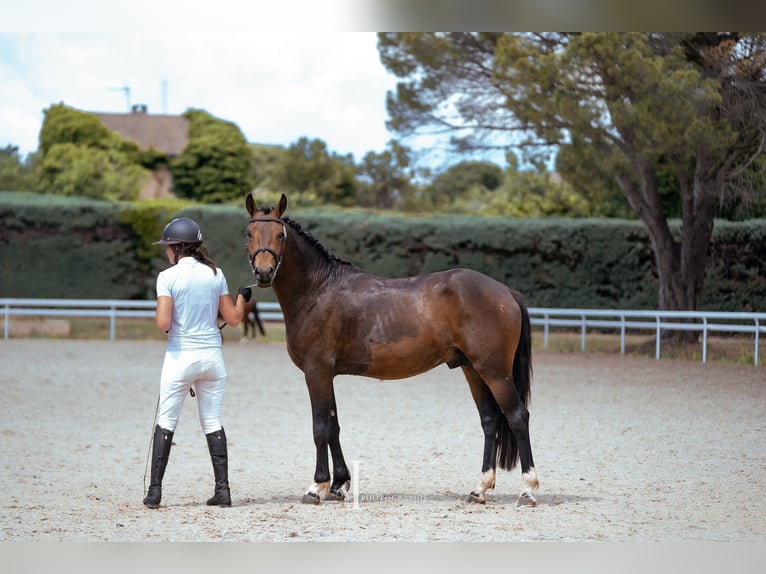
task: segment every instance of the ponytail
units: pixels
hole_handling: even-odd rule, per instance
[[[175,256],[175,263],[177,263],[179,258],[185,256],[189,256],[193,257],[198,261],[206,265],[212,269],[214,274],[217,274],[217,267],[214,261],[210,259],[206,247],[200,243],[181,243],[172,246]]]

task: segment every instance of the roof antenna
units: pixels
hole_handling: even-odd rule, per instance
[[[131,91],[130,86],[126,84],[125,86],[109,88],[108,87],[108,91],[121,91],[125,93],[127,104],[127,112],[130,113],[131,109]]]

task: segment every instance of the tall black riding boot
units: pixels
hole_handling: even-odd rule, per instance
[[[162,428],[156,424],[153,440],[151,459],[150,484],[146,496],[142,503],[149,508],[154,509],[159,507],[161,499],[161,486],[167,464],[172,443],[173,432]]]
[[[225,433],[223,427],[220,430],[207,434],[206,437],[213,467],[215,482],[214,496],[207,501],[207,505],[227,506],[231,506],[230,490],[228,480],[228,465],[227,442]]]

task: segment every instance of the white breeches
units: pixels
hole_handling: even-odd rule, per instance
[[[222,349],[218,347],[209,349],[180,351],[166,351],[161,373],[160,398],[157,423],[161,428],[171,431],[175,431],[182,409],[184,401],[192,385],[194,385],[198,407],[200,423],[205,435],[222,429],[221,416],[222,399],[227,374],[223,359]]]

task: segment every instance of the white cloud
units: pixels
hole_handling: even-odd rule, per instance
[[[220,118],[236,123],[250,142],[288,145],[302,136],[323,139],[333,152],[354,154],[357,161],[369,150],[380,151],[392,136],[385,128],[385,95],[396,83],[379,62],[374,33],[285,31],[273,32],[179,32],[177,28],[167,34],[157,30],[131,33],[60,33],[0,34],[0,75],[3,85],[0,95],[0,146],[12,143],[19,146],[23,155],[36,149],[44,109],[61,101],[78,109],[120,113],[127,109],[126,93],[114,88],[130,86],[130,104],[147,104],[151,113],[179,114],[191,107],[203,109]]]

